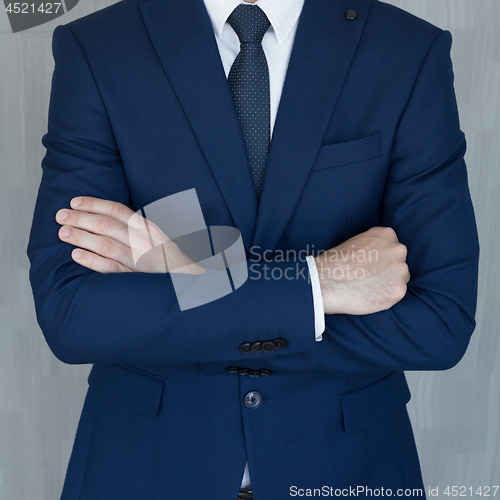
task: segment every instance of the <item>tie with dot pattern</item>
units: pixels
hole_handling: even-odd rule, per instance
[[[269,70],[261,42],[270,25],[269,21],[265,13],[256,5],[239,4],[228,18],[228,22],[237,34],[240,41],[240,51],[231,67],[228,77],[228,82],[245,143],[250,166],[258,201],[260,199],[270,139],[270,101]]]

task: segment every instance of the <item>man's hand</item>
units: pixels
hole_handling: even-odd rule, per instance
[[[399,242],[395,232],[392,228],[374,227],[327,251],[315,258],[321,285],[325,314],[342,314],[365,315],[388,309],[398,302],[405,296],[410,275],[406,262],[407,248]]]
[[[79,248],[73,250],[71,256],[78,264],[100,273],[135,272],[161,273],[170,272],[193,274],[202,274],[205,270],[180,251],[177,245],[170,240],[156,225],[140,216],[121,203],[90,197],[81,196],[70,200],[71,209],[60,209],[56,215],[56,221],[64,226],[58,231],[60,239]],[[131,245],[132,240],[135,252],[142,256],[135,264]],[[152,240],[156,245],[152,248]]]

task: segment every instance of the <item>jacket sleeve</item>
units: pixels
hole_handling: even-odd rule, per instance
[[[454,77],[450,52],[452,41],[451,32],[441,31],[428,51],[395,134],[390,165],[380,214],[382,226],[393,227],[400,241],[408,247],[407,261],[411,276],[406,296],[389,310],[365,316],[326,315],[326,330],[321,343],[321,355],[342,372],[379,372],[391,370],[441,370],[453,367],[464,355],[475,326],[479,248],[475,217],[469,191],[465,161],[466,141],[460,126],[453,81]]]
[[[75,247],[59,240],[58,233],[60,226],[55,220],[56,211],[68,205],[74,195],[92,196],[120,202],[132,208],[124,169],[106,110],[90,66],[70,27],[61,24],[54,30],[52,44],[55,66],[52,79],[47,132],[41,140],[46,150],[42,163],[42,177],[37,196],[27,252],[31,264],[29,274],[34,298],[37,320],[51,350],[61,361],[72,364],[85,363],[179,363],[230,360],[236,360],[245,356],[238,351],[241,343],[285,338],[288,344],[285,351],[291,353],[314,348],[314,314],[311,288],[306,262],[301,262],[295,279],[250,279],[236,291],[216,301],[188,310],[180,310],[169,274],[139,272],[104,274],[94,272],[74,262],[69,254]],[[286,272],[287,262],[267,263],[267,272]],[[251,276],[264,275],[263,264],[253,262]],[[268,358],[282,352],[264,354]]]

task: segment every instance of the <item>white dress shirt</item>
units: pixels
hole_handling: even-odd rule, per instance
[[[270,94],[270,126],[272,134],[287,70],[299,17],[305,0],[258,0],[252,5],[258,5],[268,17],[271,25],[263,37],[262,44],[269,68]],[[227,78],[231,67],[240,50],[239,38],[231,27],[226,21],[235,8],[242,3],[248,3],[241,0],[204,0],[205,5],[212,23],[217,44],[224,69]],[[314,308],[316,341],[320,341],[325,328],[324,310],[318,272],[313,256],[307,256],[307,261],[311,280]],[[250,481],[247,461],[241,486],[250,487]]]

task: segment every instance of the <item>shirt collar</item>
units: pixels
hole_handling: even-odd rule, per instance
[[[258,0],[253,4],[259,6],[267,16],[276,35],[278,45],[280,45],[286,40],[296,23],[298,19],[303,6],[304,0]],[[244,3],[242,0],[204,0],[205,5],[211,20],[216,36],[221,37],[226,20],[232,12],[239,4]]]

